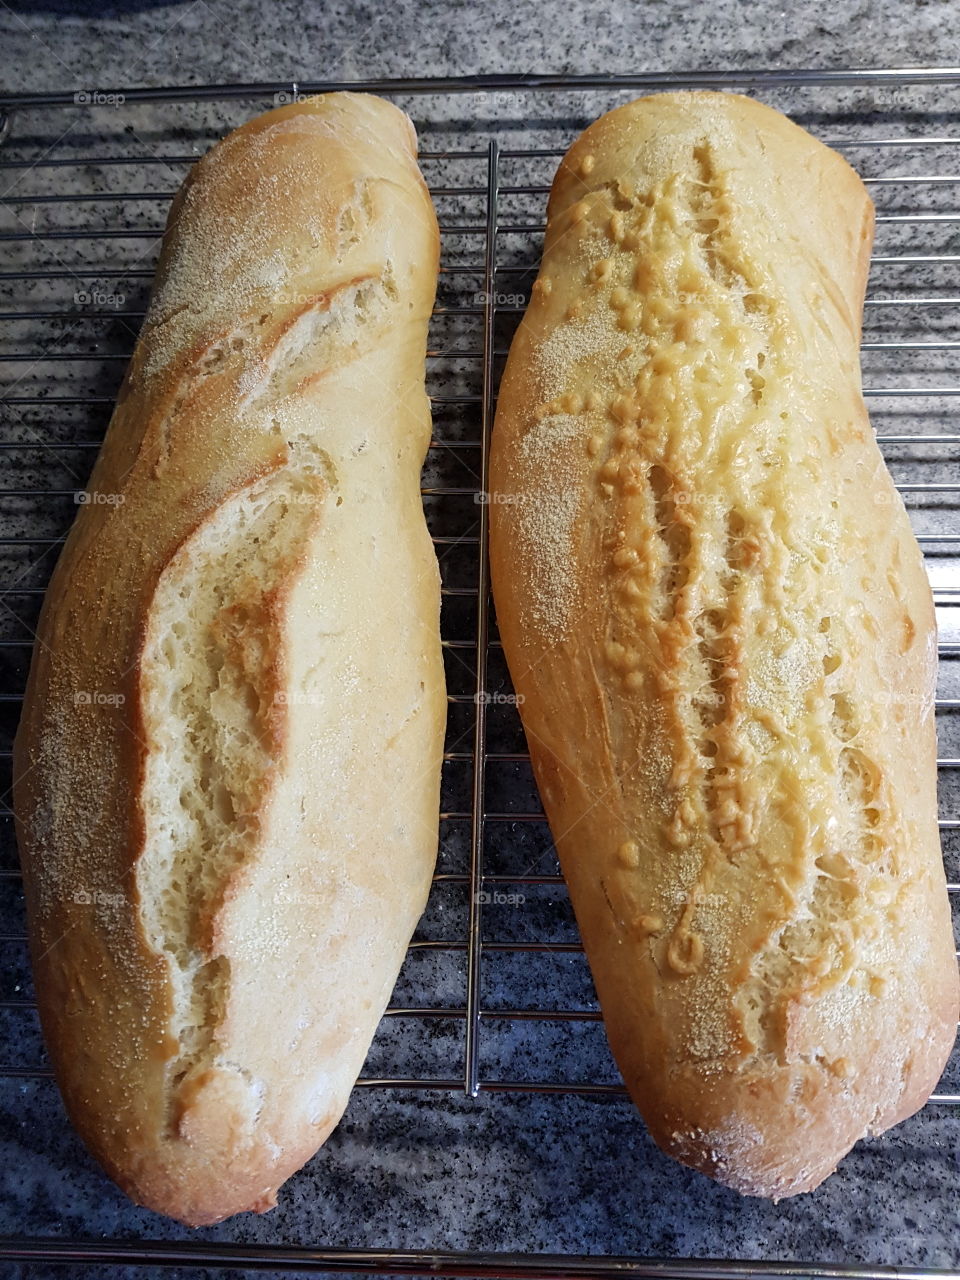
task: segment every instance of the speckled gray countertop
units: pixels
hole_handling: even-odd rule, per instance
[[[632,1108],[620,1099],[490,1093],[472,1101],[451,1092],[356,1091],[343,1122],[317,1157],[283,1189],[277,1211],[193,1233],[130,1206],[100,1172],[70,1130],[50,1080],[28,1076],[0,1080],[0,1234],[93,1239],[148,1239],[393,1249],[510,1251],[960,1267],[960,1113],[932,1106],[887,1137],[863,1142],[817,1193],[778,1205],[740,1198],[660,1156]],[[58,0],[0,4],[4,90],[109,89],[123,86],[508,72],[637,72],[700,68],[890,66],[957,62],[960,3],[798,3],[784,9],[728,2],[681,5],[573,0],[549,9],[531,2],[351,4],[253,0],[89,6]],[[4,289],[0,308],[84,309],[96,294],[118,313],[102,332],[53,321],[23,331],[0,327],[0,390],[114,395],[136,329],[121,312],[142,309],[153,245],[90,241],[68,267],[83,278]],[[53,117],[23,112],[0,149],[0,160],[50,154],[201,153],[214,138],[268,102],[91,113],[59,140]],[[404,98],[429,148],[480,147],[494,134],[517,146],[563,145],[585,121],[619,98],[470,96],[460,103]],[[481,1046],[485,1079],[617,1081],[597,1022],[537,1023],[490,1019]],[[821,134],[844,138],[882,133],[960,134],[960,92],[872,90],[766,96]],[[582,956],[563,952],[535,959],[506,953],[484,961],[482,1002],[488,1008],[590,1008],[594,999]],[[3,439],[24,445],[1,459],[18,487],[81,487],[90,458],[33,458],[28,449],[41,428],[63,442],[96,438],[110,406],[54,415],[25,405],[2,419]],[[367,1076],[450,1076],[462,1071],[462,1022],[385,1021],[364,1072]],[[0,1062],[27,1068],[44,1060],[33,1015],[14,1006],[31,995],[23,947],[0,938]],[[576,941],[576,931],[563,892],[549,884],[484,912],[488,939]],[[409,956],[393,1003],[410,1007],[463,1005],[463,953],[422,952]],[[501,823],[487,839],[486,870],[498,874],[556,871],[548,835],[540,823]],[[18,181],[34,192],[172,190],[186,169],[138,172],[49,170]],[[878,347],[865,356],[865,381],[875,387],[960,384],[956,352],[917,352],[911,362]],[[869,336],[881,341],[960,338],[958,308],[925,309],[919,304],[870,313]],[[956,406],[875,395],[870,404],[877,430],[903,434],[956,428]],[[876,297],[960,293],[960,268],[888,265],[873,280]],[[858,152],[851,157],[864,173],[960,173],[953,148],[912,153]],[[29,630],[36,607],[3,594],[14,573],[42,586],[49,564],[33,569],[0,552],[0,638],[15,639]],[[960,480],[941,447],[899,443],[886,450],[897,479]],[[488,771],[487,806],[497,812],[537,807],[527,766],[504,761]],[[463,938],[466,907],[463,885],[439,885],[418,935],[427,940]],[[891,222],[881,231],[889,253],[920,249],[960,255],[954,223],[908,229]],[[0,510],[0,534],[57,536],[73,511],[66,505]],[[0,830],[0,929],[23,927],[9,831]],[[881,209],[955,210],[954,187],[929,191],[876,188]],[[918,532],[960,532],[956,500],[913,496]],[[144,236],[163,219],[157,203],[126,204],[102,205],[104,222]],[[512,707],[491,707],[488,749],[507,755],[524,747]],[[476,392],[476,368],[452,358],[432,370],[432,391]],[[466,871],[467,831],[455,822],[442,828],[440,871],[456,875]],[[476,410],[450,408],[438,412],[435,435],[463,442],[477,435]],[[470,484],[470,456],[464,452],[428,462],[428,484]],[[26,345],[75,351],[79,360],[37,369],[3,363]],[[426,174],[436,185],[483,185],[483,159],[460,168],[436,160]],[[32,208],[29,226],[54,230],[94,216],[89,210],[49,204]],[[452,761],[445,775],[444,807],[459,812],[469,804],[469,763]],[[465,533],[476,512],[427,500],[433,532]],[[530,264],[537,238],[517,233],[500,242],[501,263]],[[46,265],[35,246],[5,243],[0,271]],[[445,634],[469,639],[473,620],[462,599],[445,602]],[[482,222],[483,202],[446,198],[441,219]],[[22,1274],[160,1275],[148,1268],[48,1269],[41,1263]],[[462,551],[444,556],[446,585],[469,584],[474,565]],[[477,346],[478,328],[447,321],[434,344]],[[549,182],[548,162],[503,170],[505,184]],[[22,687],[25,654],[2,650],[3,688]],[[477,241],[447,237],[447,262],[477,261]],[[535,221],[543,208],[521,198],[503,209],[507,222]],[[464,303],[480,281],[448,277],[441,296]],[[956,657],[942,666],[940,695],[960,696]],[[944,724],[940,755],[960,758],[960,726]],[[935,584],[955,582],[953,558],[939,555],[931,560]],[[960,608],[940,609],[944,638],[960,641]],[[945,833],[949,875],[960,880],[960,837]],[[453,693],[470,691],[471,672],[452,661],[448,674]],[[0,749],[8,747],[16,713],[0,705]],[[451,741],[469,728],[470,708],[453,707]],[[949,778],[940,795],[943,817],[960,810]],[[960,1061],[953,1061],[941,1090],[960,1092]],[[508,687],[494,654],[489,688]],[[23,226],[22,208],[0,230]]]
[[[301,0],[193,0],[171,4],[142,0],[116,4],[61,0],[7,0],[0,8],[5,88],[32,91],[97,82],[102,88],[123,84],[208,83],[247,80],[471,74],[483,72],[627,72],[718,67],[902,66],[956,62],[960,13],[955,0],[805,1],[784,5],[715,0],[686,4],[615,0],[571,0],[551,5],[532,0],[400,0],[394,3]]]

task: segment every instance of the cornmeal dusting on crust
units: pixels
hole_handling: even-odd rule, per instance
[[[561,486],[551,491],[546,485],[518,492],[515,497],[518,538],[533,561],[538,589],[530,604],[538,623],[552,638],[559,639],[568,633],[570,616],[575,604],[578,584],[570,569],[575,553],[575,527],[582,500],[569,466],[563,464],[562,455],[582,443],[583,426],[580,418],[571,414],[553,413],[540,419],[524,440],[521,449],[524,463],[534,475],[560,475]]]
[[[611,343],[615,333],[614,317],[605,309],[597,309],[577,321],[567,320],[551,332],[535,351],[535,378],[541,400],[550,401],[560,397],[573,384],[587,384],[608,393],[615,383],[616,356],[611,353]]]

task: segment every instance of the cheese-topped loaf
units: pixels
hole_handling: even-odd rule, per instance
[[[935,626],[931,594],[910,524],[873,438],[861,394],[858,345],[873,223],[871,200],[847,162],[776,112],[738,95],[681,93],[638,100],[603,116],[571,146],[553,182],[542,266],[502,380],[492,453],[492,568],[498,619],[540,789],[593,972],[611,1046],[630,1091],[662,1149],[745,1193],[781,1197],[816,1187],[860,1136],[880,1131],[918,1110],[936,1083],[955,1036],[959,986],[937,830],[934,710]]]

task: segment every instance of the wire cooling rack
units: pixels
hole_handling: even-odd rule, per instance
[[[433,893],[359,1087],[384,1091],[586,1095],[629,1106],[603,1040],[600,1017],[532,776],[492,615],[486,553],[488,447],[501,365],[536,271],[549,181],[566,146],[589,119],[640,92],[693,86],[745,90],[780,108],[843,152],[866,178],[879,211],[863,347],[864,385],[879,442],[910,512],[934,587],[941,638],[937,718],[940,737],[941,827],[952,901],[960,902],[958,659],[960,655],[960,498],[960,69],[915,69],[422,80],[70,92],[0,98],[4,132],[0,153],[0,763],[6,773],[43,586],[81,495],[146,305],[167,203],[192,162],[228,129],[271,105],[335,87],[386,93],[412,113],[421,135],[421,162],[439,211],[443,246],[440,289],[427,353],[435,432],[424,473],[423,499],[443,575],[443,639],[451,708],[443,780],[440,857]],[[37,1237],[0,1243],[0,1261],[94,1264],[500,1276],[589,1275],[886,1275],[885,1267],[690,1260],[246,1246],[118,1239],[92,1242]],[[3,809],[0,848],[0,1083],[51,1081],[32,1002],[11,814]],[[960,1106],[960,1073],[952,1064],[929,1106],[944,1111]]]

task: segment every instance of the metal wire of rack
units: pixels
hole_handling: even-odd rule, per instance
[[[631,91],[700,87],[749,89],[792,111],[859,165],[878,204],[878,235],[863,347],[865,390],[883,449],[927,557],[940,620],[943,677],[937,703],[944,812],[940,820],[953,902],[960,906],[960,788],[960,691],[951,660],[960,657],[960,521],[960,362],[960,208],[960,68],[875,71],[714,73],[609,77],[507,77],[330,84],[242,85],[0,97],[6,132],[0,147],[0,438],[0,674],[0,767],[7,768],[35,617],[47,574],[91,465],[143,312],[166,203],[195,157],[226,128],[274,101],[334,88],[375,91],[410,102],[425,143],[421,161],[440,214],[444,258],[427,362],[435,425],[422,492],[443,575],[443,631],[451,720],[445,757],[440,860],[431,904],[359,1088],[463,1093],[576,1094],[614,1100],[625,1096],[601,1039],[600,1018],[533,781],[492,616],[486,555],[488,449],[502,360],[533,280],[550,177],[575,129]],[[635,1275],[885,1275],[887,1269],[741,1263],[271,1248],[34,1240],[0,1242],[0,1260],[209,1266],[464,1275],[589,1275],[615,1270]],[[0,800],[0,976],[0,1025],[25,1057],[0,1064],[0,1080],[48,1080],[31,999],[7,790]],[[550,1077],[539,1067],[553,1027],[592,1033],[597,1071],[582,1079]],[[475,118],[448,143],[451,106],[471,94],[474,116],[519,106],[514,130]],[[534,94],[563,102],[545,147],[523,119]],[[947,1073],[930,1106],[960,1107],[960,1072]],[[436,130],[416,107],[438,103]],[[816,96],[827,88],[840,104],[826,112]],[[937,94],[917,109],[910,93]],[[450,993],[430,1003],[426,991]],[[186,135],[190,149],[170,145]]]

